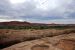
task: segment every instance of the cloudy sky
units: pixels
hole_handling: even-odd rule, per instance
[[[7,21],[26,21],[31,22],[46,23],[63,23],[67,24],[70,23],[75,24],[75,0],[0,0],[0,22]]]

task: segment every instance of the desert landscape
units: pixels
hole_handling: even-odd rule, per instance
[[[75,0],[0,0],[0,50],[75,50]]]
[[[43,24],[35,23],[21,22],[14,21],[10,22],[1,22],[0,25],[1,26],[6,26],[2,28],[3,27],[0,27],[0,50],[74,50],[75,48],[75,25],[73,24],[67,24],[69,25],[61,24],[62,25],[58,24]],[[17,29],[15,28],[18,27]],[[20,28],[21,27],[23,28]]]

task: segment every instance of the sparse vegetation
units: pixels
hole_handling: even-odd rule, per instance
[[[65,26],[0,26],[0,29],[64,29],[71,28],[75,28],[75,27]]]

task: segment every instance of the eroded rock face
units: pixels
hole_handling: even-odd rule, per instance
[[[66,34],[53,37],[48,37],[40,39],[30,41],[24,42],[11,46],[7,48],[1,49],[4,50],[75,50],[75,39],[74,41],[75,37],[75,33],[70,33],[72,34]]]
[[[64,39],[60,40],[58,45],[57,46],[63,50],[75,50],[75,40],[71,39]]]
[[[75,32],[75,30],[69,29],[60,30],[52,29],[38,30],[14,30],[10,29],[12,30],[8,29],[4,29],[2,30],[1,28],[0,33],[0,45],[3,47],[0,47],[0,48],[4,48],[15,44],[18,43],[26,41],[29,41],[42,38],[48,37],[57,36],[63,34],[68,34],[74,32]]]

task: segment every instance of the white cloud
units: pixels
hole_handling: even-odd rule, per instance
[[[27,0],[10,0],[11,3],[14,4],[22,3],[26,1]]]
[[[75,10],[75,1],[73,0],[23,0],[25,1],[20,0],[18,0],[23,2],[19,3],[18,1],[14,0],[13,0],[10,2],[9,0],[0,0],[0,19],[5,19],[3,20],[7,19],[5,20],[9,19],[12,20],[10,19],[14,19],[18,20],[16,19],[23,20],[27,20],[27,19],[31,21],[36,21],[37,23],[39,18],[41,22],[42,21],[45,20],[43,21],[47,20],[48,21],[46,18],[48,17],[48,19],[49,17],[51,22],[52,20],[50,19],[54,18],[53,20],[56,20],[56,18],[59,22],[61,19],[65,19],[69,21],[68,19],[71,19],[69,18],[74,19],[75,19],[75,14],[74,16]],[[17,4],[13,4],[11,2],[13,2]],[[43,19],[40,19],[41,18]],[[64,20],[63,21],[64,23]]]

